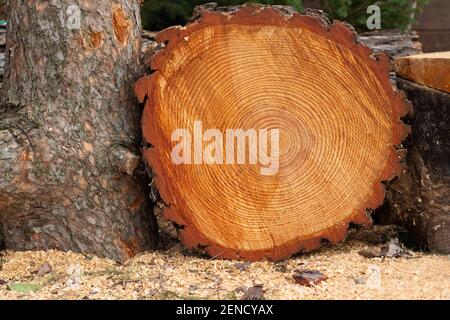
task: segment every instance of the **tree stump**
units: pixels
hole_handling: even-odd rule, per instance
[[[161,32],[156,39],[165,46],[153,56],[151,63],[152,74],[143,77],[136,83],[136,92],[140,101],[145,103],[142,124],[145,146],[143,156],[153,173],[154,183],[165,205],[164,215],[178,226],[181,240],[189,248],[197,247],[218,258],[263,259],[279,260],[297,252],[317,249],[324,239],[334,244],[344,239],[349,223],[369,224],[371,220],[365,210],[377,208],[384,199],[383,181],[390,180],[401,171],[397,147],[409,132],[400,119],[409,109],[403,94],[395,91],[389,81],[389,61],[385,54],[377,53],[356,42],[354,32],[342,22],[329,23],[322,15],[312,10],[301,15],[286,7],[249,5],[201,10],[196,19],[184,27],[172,27]],[[226,145],[239,150],[240,141],[227,133],[234,129],[241,129],[249,134],[269,130],[272,138],[279,132],[279,140],[267,138],[267,145],[258,144],[258,152],[254,147],[255,141],[248,137],[240,147],[248,152],[245,161],[239,163],[236,154],[230,156]],[[262,173],[269,167],[260,150],[279,155],[279,169],[266,175]],[[174,139],[178,128],[190,134],[191,141]],[[183,161],[175,163],[173,155],[178,152]]]

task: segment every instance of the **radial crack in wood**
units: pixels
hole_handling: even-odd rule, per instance
[[[383,181],[390,180],[401,171],[396,145],[400,144],[409,131],[399,119],[411,109],[403,94],[393,89],[389,81],[389,60],[385,54],[373,52],[355,41],[355,34],[346,24],[339,22],[331,24],[317,11],[303,15],[279,7],[245,5],[229,9],[211,8],[197,12],[197,18],[185,27],[172,27],[161,32],[156,39],[166,47],[153,56],[151,63],[153,73],[140,79],[135,88],[139,100],[146,103],[142,120],[144,140],[152,146],[144,149],[144,158],[153,171],[156,186],[162,199],[166,205],[164,216],[182,227],[179,231],[182,242],[189,248],[201,248],[215,258],[265,259],[279,260],[300,251],[308,251],[318,248],[324,238],[333,244],[343,240],[349,223],[371,224],[365,209],[378,207],[384,199]],[[218,129],[225,137],[227,129],[260,130],[279,130],[279,166],[273,175],[262,175],[263,162],[251,163],[251,151],[244,165],[224,161],[220,164],[175,164],[172,160],[172,151],[179,141],[172,141],[174,130],[183,129],[192,134],[199,122],[203,129],[192,135],[192,141],[207,133],[207,129]],[[194,155],[196,147],[204,150],[208,160],[218,154],[208,152],[212,139],[182,151],[182,155]],[[269,138],[267,151],[273,151],[274,145]],[[226,158],[225,142],[222,149],[216,149]]]

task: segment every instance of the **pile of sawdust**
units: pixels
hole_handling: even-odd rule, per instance
[[[326,248],[318,252],[305,255],[299,255],[282,262],[276,263],[266,261],[250,263],[212,259],[187,252],[177,243],[171,245],[169,249],[141,254],[122,265],[109,260],[86,255],[54,251],[44,252],[3,252],[0,258],[0,298],[7,299],[239,299],[249,287],[259,284],[263,284],[264,298],[269,299],[450,299],[450,257],[421,253],[413,253],[411,257],[391,258],[365,258],[357,253],[364,249],[379,249],[379,246],[369,245],[355,240],[333,248]],[[313,287],[300,286],[291,276],[299,269],[320,270],[328,279]],[[18,291],[14,284],[33,284],[34,289],[26,293]],[[39,275],[35,272],[46,262],[51,266],[51,271],[43,275]]]

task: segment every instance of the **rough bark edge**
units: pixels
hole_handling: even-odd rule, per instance
[[[143,126],[143,137],[147,145],[143,150],[144,161],[152,168],[156,189],[165,205],[164,216],[180,227],[179,235],[183,244],[189,248],[199,248],[216,258],[226,258],[250,260],[259,260],[265,258],[276,261],[286,258],[298,252],[308,252],[319,248],[324,239],[333,245],[344,240],[349,224],[368,225],[372,223],[370,216],[366,213],[366,209],[375,209],[383,203],[385,197],[384,182],[389,181],[401,173],[403,169],[400,163],[404,154],[397,148],[410,132],[410,128],[402,122],[401,117],[412,111],[412,105],[407,101],[404,93],[395,89],[389,81],[390,58],[384,53],[377,52],[357,42],[355,30],[346,23],[338,21],[330,23],[321,11],[307,10],[300,14],[290,7],[280,6],[267,6],[252,4],[246,4],[241,6],[223,7],[210,6],[197,8],[194,19],[184,27],[176,26],[165,29],[158,34],[156,40],[166,45],[152,57],[150,66],[153,73],[142,78],[135,84],[135,91],[139,101],[146,104],[141,123],[151,123],[152,125]],[[337,225],[307,237],[299,238],[275,247],[271,250],[245,251],[236,252],[231,249],[212,243],[192,226],[191,220],[173,206],[174,200],[172,195],[170,182],[165,179],[159,159],[158,147],[151,144],[155,139],[154,129],[158,126],[149,116],[154,105],[155,86],[159,77],[159,71],[170,57],[177,45],[194,32],[208,26],[226,24],[259,25],[277,25],[289,28],[302,28],[335,42],[352,51],[367,64],[392,102],[391,111],[393,123],[391,151],[384,169],[374,185],[372,196],[359,208],[354,209],[353,213]]]

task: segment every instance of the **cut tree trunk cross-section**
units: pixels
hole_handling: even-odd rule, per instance
[[[165,216],[180,226],[180,236],[186,247],[200,247],[214,257],[256,260],[264,258],[279,260],[301,250],[308,251],[319,247],[323,238],[335,244],[343,239],[349,223],[370,224],[366,209],[379,207],[384,197],[382,181],[389,180],[401,171],[396,145],[400,144],[408,132],[400,119],[409,109],[403,94],[395,91],[389,82],[387,57],[383,54],[374,55],[370,49],[355,42],[355,34],[344,23],[338,22],[331,25],[317,13],[301,15],[285,7],[268,7],[256,5],[202,10],[198,18],[184,27],[172,27],[160,33],[157,40],[166,44],[152,59],[151,66],[154,72],[137,82],[136,91],[138,98],[146,103],[142,121],[145,143],[144,158],[153,170],[156,186],[165,205]],[[226,129],[261,130],[279,130],[279,167],[274,175],[261,175],[261,163],[207,164],[175,164],[172,158],[173,148],[181,141],[174,141],[173,134],[177,129],[185,129],[195,138],[194,126],[201,121],[204,138],[208,129],[216,129],[225,135]],[[207,155],[212,139],[205,139],[200,147]],[[198,145],[182,150],[194,154]]]

